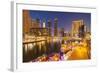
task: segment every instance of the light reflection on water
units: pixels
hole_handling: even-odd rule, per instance
[[[86,41],[84,44],[84,42],[80,41],[76,41],[78,42],[71,40],[73,41],[61,41],[63,40],[55,41],[48,41],[44,40],[46,41],[41,41],[28,44],[23,44],[23,62],[28,62],[33,60],[34,59],[35,59],[40,56],[45,55],[43,54],[49,55],[53,53],[61,53],[62,52],[61,49],[62,49],[61,45],[63,44],[67,46],[67,49],[73,49],[71,50],[75,49],[75,46],[78,47],[86,46],[87,43],[87,51],[89,52],[88,55],[89,60],[91,58],[90,54],[91,55],[90,49],[91,51],[90,43],[91,45],[90,41]],[[81,44],[83,43],[83,45]]]
[[[24,44],[23,47],[23,61],[26,61],[24,62],[28,61],[33,60],[31,59],[37,58],[37,57],[42,55],[45,54],[49,54],[55,52],[59,52],[60,51],[61,43],[59,41],[55,42],[49,41],[40,41],[42,42],[37,42],[28,44]]]

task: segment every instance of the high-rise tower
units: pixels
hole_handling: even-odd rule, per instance
[[[44,18],[43,23],[43,28],[47,27],[46,26],[46,22]]]
[[[49,35],[50,37],[52,33],[51,22],[52,21],[48,20],[48,29]]]
[[[55,18],[54,21],[54,36],[57,36],[58,34],[58,18]]]
[[[72,37],[83,37],[84,35],[84,31],[85,33],[84,28],[84,21],[82,20],[74,20],[76,21],[72,21]]]
[[[29,10],[23,10],[23,34],[27,34],[30,33],[31,20],[31,18],[29,14]]]

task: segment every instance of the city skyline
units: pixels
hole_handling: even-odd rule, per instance
[[[85,13],[67,12],[59,12],[43,11],[25,10],[23,10],[23,44],[23,62],[27,63],[32,62],[40,62],[59,61],[76,60],[86,60],[91,59],[91,31],[87,31],[92,29],[90,29],[91,23],[91,14],[89,13]]]
[[[66,29],[64,30],[70,32],[71,30],[72,25],[72,21],[77,20],[82,20],[80,19],[84,20],[86,27],[87,25],[88,31],[92,30],[90,29],[91,25],[91,14],[89,13],[85,13],[71,12],[63,12],[49,11],[43,11],[29,10],[30,17],[33,19],[38,19],[36,18],[40,19],[40,24],[42,25],[44,18],[46,22],[46,26],[47,26],[47,22],[49,19],[52,23],[52,29],[54,26],[54,19],[57,18],[58,18],[58,30],[62,28]]]

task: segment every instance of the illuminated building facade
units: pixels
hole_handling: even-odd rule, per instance
[[[52,32],[51,34],[52,30],[51,24],[52,24],[50,20],[48,20],[48,28],[49,36],[51,36]]]
[[[27,34],[31,31],[30,30],[31,19],[29,14],[29,10],[23,10],[23,34]]]
[[[43,28],[47,27],[46,26],[46,22],[44,18],[43,23]]]
[[[54,21],[54,36],[57,36],[58,34],[58,18],[55,18]]]
[[[35,36],[48,36],[48,28],[46,28],[46,23],[47,22],[43,21],[43,26],[40,26],[40,21],[37,17],[37,19],[32,19],[29,14],[29,10],[23,10],[23,35],[24,35],[29,34],[27,35],[31,34]],[[23,36],[23,37],[24,37],[25,36]]]
[[[64,28],[61,28],[61,36],[64,37],[65,35]]]
[[[35,36],[48,36],[48,27],[47,29],[45,25],[46,25],[45,21],[43,21],[43,26],[40,26],[40,21],[41,20],[37,19],[33,21],[32,22],[32,27],[30,29],[31,34],[33,34]]]
[[[72,37],[84,37],[85,33],[85,25],[83,20],[74,20],[76,21],[72,21]]]
[[[31,23],[31,28],[39,28],[40,26],[39,19],[30,19],[32,20]]]

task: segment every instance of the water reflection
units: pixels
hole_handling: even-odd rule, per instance
[[[91,57],[91,40],[74,40],[76,39],[72,40],[74,39],[70,40],[66,40],[57,39],[53,40],[44,40],[28,43],[23,43],[23,62],[31,62],[29,61],[36,62],[40,60],[43,61],[46,61],[46,59],[41,60],[41,59],[45,57],[46,58],[48,58],[47,61],[51,61],[51,60],[55,61],[56,59],[58,62],[59,58],[61,60],[75,60],[86,59],[90,59]],[[37,61],[34,61],[35,60]]]
[[[28,62],[44,54],[50,55],[48,54],[52,53],[56,53],[60,52],[61,45],[60,41],[52,42],[54,41],[48,41],[44,40],[46,41],[41,41],[28,44],[23,44],[23,62]]]

